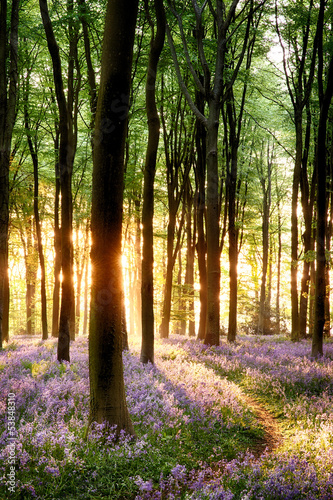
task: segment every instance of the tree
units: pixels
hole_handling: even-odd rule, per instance
[[[34,130],[32,130],[29,106],[30,80],[32,66],[28,55],[27,60],[28,64],[26,81],[23,86],[25,95],[24,104],[24,121],[30,155],[33,164],[34,184],[34,190],[33,201],[37,241],[37,245],[41,274],[41,296],[42,318],[42,337],[44,341],[48,338],[47,315],[46,282],[44,253],[42,239],[42,231],[39,210],[39,171],[38,148],[38,131],[41,121],[41,116],[38,117],[34,126]]]
[[[2,345],[2,324],[3,318],[7,315],[4,309],[6,302],[6,295],[5,291],[8,272],[8,235],[9,213],[9,173],[11,150],[11,144],[16,112],[18,77],[18,35],[19,13],[19,0],[12,0],[11,4],[10,27],[7,27],[7,0],[0,0],[0,348]],[[9,70],[6,64],[9,59]]]
[[[259,162],[257,165],[258,176],[262,187],[263,198],[262,207],[262,240],[263,248],[262,271],[262,275],[260,293],[259,309],[258,328],[258,333],[265,333],[265,314],[267,314],[266,305],[267,307],[267,295],[266,286],[269,257],[269,231],[271,202],[271,187],[272,167],[274,151],[274,146],[271,153],[270,149],[270,145],[268,142],[267,147],[267,174],[264,174],[263,167],[263,150],[264,146],[263,144]]]
[[[75,138],[73,128],[73,101],[72,88],[73,73],[72,68],[73,60],[69,64],[68,99],[66,100],[59,46],[55,37],[49,13],[47,0],[39,0],[41,14],[49,51],[52,61],[54,82],[59,113],[59,131],[60,135],[59,154],[59,169],[61,200],[61,248],[62,270],[62,294],[60,312],[58,346],[58,361],[70,361],[69,347],[70,345],[72,316],[74,312],[73,260],[72,237],[72,192],[71,188],[73,164],[75,153]]]
[[[294,341],[300,340],[300,317],[298,305],[298,289],[297,284],[298,262],[298,216],[297,212],[299,188],[302,179],[303,193],[303,205],[306,227],[306,251],[310,250],[311,212],[311,203],[307,200],[304,192],[306,188],[305,178],[306,172],[306,166],[304,162],[307,158],[307,143],[303,136],[303,111],[307,107],[311,92],[314,76],[317,47],[317,35],[315,36],[312,48],[310,39],[312,20],[313,0],[306,6],[302,1],[297,7],[293,4],[287,5],[285,13],[288,20],[285,35],[287,39],[289,55],[287,55],[278,20],[280,12],[276,3],[276,25],[283,53],[283,65],[288,91],[293,109],[293,121],[295,129],[295,154],[292,190],[291,219],[291,298],[292,317],[291,336]],[[305,297],[306,291],[302,290],[303,299],[301,298],[303,328],[304,332]],[[298,16],[301,8],[303,16]]]
[[[239,0],[232,1],[228,8],[224,1],[218,0],[215,9],[211,2],[205,2],[201,5],[193,0],[192,3],[195,22],[195,28],[193,32],[197,49],[197,57],[198,63],[194,64],[189,51],[189,46],[180,14],[170,5],[171,10],[177,20],[186,60],[188,67],[197,90],[203,95],[206,108],[203,114],[195,104],[181,74],[174,41],[168,27],[167,31],[170,47],[179,83],[192,111],[206,129],[206,163],[207,181],[205,197],[206,209],[207,272],[207,322],[204,342],[211,345],[219,345],[220,324],[220,231],[218,145],[219,122],[221,106],[229,97],[240,68],[246,54],[254,12],[261,9],[265,3],[265,0],[255,5],[253,0],[247,0],[238,13],[237,10]],[[245,23],[246,27],[236,51],[232,54],[235,64],[230,64],[228,57],[228,52],[231,48],[231,42]],[[209,23],[206,19],[210,19],[215,47],[214,58],[209,54],[205,46],[205,39]],[[233,294],[235,286],[237,275],[233,272],[232,278]],[[234,175],[231,188],[235,188],[236,178]],[[233,200],[228,213],[233,215]],[[234,313],[232,316],[232,329],[235,329]],[[232,260],[231,267],[234,272],[235,259]],[[235,168],[237,160],[235,156],[232,161]],[[232,226],[230,233],[233,237],[235,232]],[[236,173],[234,167],[232,174]],[[232,219],[229,223],[234,224]]]
[[[105,422],[111,425],[117,425],[118,432],[122,429],[133,435],[134,431],[126,405],[123,375],[122,354],[122,325],[123,285],[121,257],[124,168],[124,157],[130,89],[133,46],[138,5],[138,0],[130,0],[126,2],[119,0],[109,0],[107,6],[102,54],[100,88],[98,96],[94,142],[91,228],[92,236],[91,260],[92,264],[92,281],[89,335],[90,405],[90,421]]]
[[[175,239],[177,220],[177,215],[181,200],[184,196],[184,186],[186,185],[191,165],[188,156],[192,141],[191,136],[192,128],[191,124],[186,124],[186,120],[185,116],[187,108],[181,93],[176,99],[176,105],[174,110],[169,110],[168,114],[170,121],[167,126],[166,116],[164,106],[161,109],[161,118],[163,126],[164,149],[166,169],[168,202],[167,250],[166,275],[164,288],[162,312],[162,319],[159,330],[161,338],[169,338],[172,296],[172,284],[174,267],[180,247],[182,228],[185,219],[182,216],[177,233],[176,244]],[[163,84],[163,90],[162,99],[164,96],[164,81]],[[184,172],[182,172],[182,163],[184,166]]]
[[[141,360],[143,363],[154,362],[154,336],[153,287],[153,223],[154,201],[154,181],[156,169],[156,163],[159,138],[160,122],[156,105],[156,83],[157,67],[164,44],[165,34],[165,14],[162,0],[154,0],[157,23],[157,29],[155,35],[155,28],[148,9],[148,2],[146,5],[146,9],[152,31],[152,35],[147,72],[146,87],[146,108],[148,124],[148,139],[144,177],[142,217],[142,223],[143,229],[142,234],[143,240],[142,263],[142,293],[141,297],[142,309],[142,337]]]
[[[321,0],[317,27],[318,33],[318,57],[319,61],[318,70],[318,86],[320,109],[317,144],[316,160],[317,164],[317,222],[316,243],[317,247],[316,268],[315,314],[313,338],[312,339],[312,356],[316,357],[323,354],[323,337],[325,321],[325,308],[326,286],[325,272],[326,270],[326,248],[325,248],[327,217],[326,176],[327,167],[326,164],[326,149],[328,113],[333,95],[333,55],[331,52],[325,76],[323,38],[324,20],[324,16],[326,4],[326,0]]]

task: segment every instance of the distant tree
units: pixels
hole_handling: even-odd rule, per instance
[[[188,160],[188,156],[191,146],[192,125],[186,122],[186,118],[187,106],[182,94],[177,95],[174,110],[169,106],[167,116],[164,103],[161,109],[161,118],[163,129],[164,148],[166,169],[168,204],[168,214],[166,262],[166,272],[163,299],[162,312],[162,318],[159,330],[160,338],[169,338],[171,312],[173,272],[177,256],[180,249],[180,241],[184,219],[182,217],[179,226],[178,231],[176,231],[177,221],[177,215],[181,201],[184,196],[184,187],[186,184],[191,164]],[[162,84],[163,88],[162,97],[165,101],[164,84]],[[175,243],[175,236],[177,232],[177,237]]]
[[[33,202],[35,225],[37,240],[37,246],[41,275],[41,305],[42,327],[42,337],[44,341],[48,338],[47,315],[46,282],[45,263],[42,238],[42,232],[39,208],[39,163],[38,152],[39,142],[38,131],[41,123],[43,110],[40,110],[39,115],[33,125],[29,107],[30,79],[33,66],[33,61],[31,61],[28,53],[27,58],[28,67],[25,82],[23,83],[24,99],[24,122],[28,145],[33,167],[34,187]]]
[[[214,5],[210,2],[199,3],[193,0],[191,28],[195,19],[195,29],[192,28],[193,38],[187,36],[185,25],[187,17],[182,15],[168,2],[170,9],[177,21],[186,63],[197,91],[202,95],[205,105],[203,112],[197,107],[198,100],[192,99],[190,86],[184,80],[177,55],[176,45],[170,28],[167,28],[168,39],[179,83],[190,108],[206,130],[206,183],[205,194],[206,216],[207,272],[207,312],[206,329],[204,342],[210,345],[218,345],[220,332],[220,230],[219,168],[218,139],[221,107],[224,103],[228,104],[236,78],[247,54],[254,14],[262,9],[266,0],[257,3],[250,0],[243,3],[235,0],[228,4],[220,0]],[[235,153],[232,160],[229,195],[229,239],[232,238],[231,287],[231,299],[236,307],[234,297],[237,292],[236,252],[237,248],[234,213],[237,172],[237,158]],[[230,340],[234,339],[236,326],[234,306],[231,316],[232,326],[230,330]],[[239,138],[235,136],[231,147],[237,153]],[[239,129],[232,115],[230,125],[235,131]],[[206,39],[209,31],[211,42],[206,45]],[[197,47],[195,58],[191,50],[193,46]],[[242,36],[235,41],[241,30]],[[233,104],[229,108],[233,113]],[[229,53],[233,55],[229,61]],[[214,51],[209,50],[214,45]]]
[[[265,317],[268,313],[267,308],[267,275],[269,260],[269,232],[271,203],[271,190],[272,168],[274,150],[274,146],[270,152],[270,145],[268,142],[267,147],[267,172],[264,173],[263,160],[264,146],[263,144],[259,162],[257,162],[257,169],[262,189],[262,195],[263,199],[262,204],[262,244],[263,248],[262,263],[262,273],[260,293],[259,306],[258,331],[259,335],[265,333]]]
[[[308,106],[314,78],[317,47],[317,37],[311,38],[313,22],[314,1],[310,0],[309,2],[301,3],[296,6],[293,2],[287,4],[281,12],[280,7],[276,2],[276,26],[283,52],[283,65],[287,87],[293,110],[292,118],[295,131],[295,153],[293,177],[291,208],[291,317],[292,322],[291,329],[291,339],[297,341],[300,337],[300,321],[302,326],[302,337],[305,333],[307,302],[306,298],[307,294],[306,285],[309,281],[308,268],[305,264],[302,294],[300,301],[301,316],[298,305],[298,288],[297,284],[299,243],[298,238],[298,215],[297,210],[300,185],[302,189],[302,205],[306,227],[304,240],[306,253],[311,249],[311,233],[312,211],[311,200],[309,200],[307,172],[307,161],[309,144],[307,127],[304,127],[304,111]],[[287,18],[282,27],[279,26],[282,13]]]
[[[92,238],[91,260],[92,264],[91,304],[89,334],[90,405],[90,421],[105,422],[111,425],[117,425],[118,432],[123,429],[132,435],[134,432],[126,404],[122,360],[122,319],[123,297],[122,254],[122,223],[124,172],[124,157],[130,89],[133,48],[138,4],[138,0],[109,0],[107,6],[102,54],[100,88],[98,95],[94,140],[92,202],[91,228]]]

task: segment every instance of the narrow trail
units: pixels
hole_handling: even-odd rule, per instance
[[[253,412],[264,429],[264,435],[262,439],[258,441],[255,447],[250,450],[256,458],[259,458],[265,450],[271,452],[278,448],[282,444],[283,440],[283,435],[275,417],[260,403],[248,395],[243,392],[243,399],[246,403],[246,404]]]

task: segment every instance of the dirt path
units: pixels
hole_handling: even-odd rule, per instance
[[[256,416],[259,422],[263,427],[265,432],[263,437],[251,451],[256,458],[260,457],[260,456],[266,449],[270,452],[276,449],[282,444],[283,440],[283,436],[279,426],[276,420],[272,414],[260,403],[251,397],[243,393],[243,400]]]

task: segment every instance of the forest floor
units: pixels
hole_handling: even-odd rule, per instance
[[[130,339],[130,350],[124,353],[124,373],[127,402],[137,436],[135,440],[123,434],[118,440],[114,429],[106,431],[104,425],[94,425],[85,440],[89,408],[88,339],[80,337],[71,344],[71,363],[56,363],[56,340],[15,339],[0,352],[0,393],[6,396],[0,402],[0,414],[8,416],[0,422],[0,446],[2,450],[0,466],[0,498],[53,500],[58,499],[77,500],[271,500],[329,500],[333,498],[333,344],[331,340],[325,345],[325,355],[320,359],[311,359],[309,342],[292,343],[288,339],[277,337],[267,338],[240,336],[235,344],[229,344],[222,338],[220,347],[208,347],[193,340],[175,336],[166,341],[155,340],[155,365],[140,363],[140,340]],[[15,408],[15,434],[11,440],[8,414]]]

